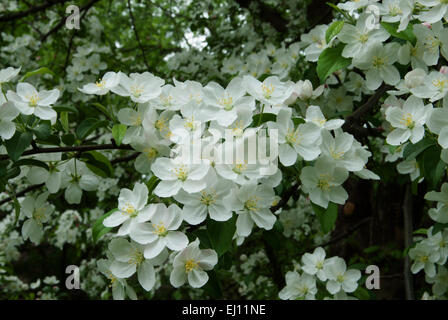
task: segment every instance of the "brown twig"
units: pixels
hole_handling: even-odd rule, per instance
[[[345,122],[343,126],[343,130],[349,132],[360,119],[373,110],[378,106],[378,102],[383,95],[389,90],[393,88],[393,87],[389,85],[383,84],[362,106],[357,109],[350,115],[346,117]]]
[[[43,186],[45,184],[43,183],[41,184],[33,185],[28,187],[17,193],[15,194],[16,198],[20,197],[31,191],[35,190]],[[0,206],[12,200],[12,198],[10,197],[7,198],[0,201]]]
[[[403,203],[404,225],[404,242],[405,248],[409,248],[412,244],[412,234],[413,230],[412,221],[412,197],[411,188],[409,184],[406,187],[405,195]],[[404,272],[405,292],[406,300],[414,300],[415,296],[414,297],[413,280],[412,275],[410,269],[411,264],[409,255],[407,253],[404,263],[404,267],[403,274]]]
[[[56,32],[63,27],[66,21],[66,17],[64,16],[63,16],[56,26],[49,30],[46,34],[41,37],[41,43],[45,42],[48,37],[52,34]],[[101,1],[99,0],[91,0],[89,3],[84,6],[80,8],[80,12],[84,12],[83,13],[80,18],[81,21],[82,19],[88,11],[96,2]],[[77,30],[75,30],[72,36],[73,39],[73,37]],[[70,43],[72,40],[71,38]]]
[[[67,152],[82,152],[100,150],[134,150],[130,145],[121,145],[119,146],[114,143],[110,144],[96,145],[91,145],[71,146],[59,147],[41,148],[39,147],[23,152],[22,156],[29,155],[48,153]],[[9,155],[0,155],[0,161],[9,159]]]
[[[8,22],[25,17],[31,14],[34,14],[38,12],[46,10],[46,9],[58,4],[62,4],[63,3],[68,2],[68,0],[51,0],[53,1],[48,1],[44,4],[33,7],[27,10],[22,11],[4,15],[0,17],[0,22]]]
[[[143,59],[146,66],[149,72],[150,68],[149,63],[147,62],[145,50],[140,40],[136,26],[134,17],[132,11],[130,0],[127,1],[128,5],[129,13],[131,20],[131,24],[137,41],[141,51],[142,51]]]

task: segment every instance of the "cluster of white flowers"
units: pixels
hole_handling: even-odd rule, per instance
[[[351,173],[362,179],[378,180],[379,176],[366,168],[372,153],[351,134],[343,131],[343,116],[352,112],[354,105],[383,86],[388,95],[381,108],[383,142],[382,149],[388,162],[400,161],[396,168],[400,174],[410,174],[412,180],[423,181],[417,159],[404,158],[404,148],[420,143],[426,136],[436,138],[442,162],[448,163],[448,70],[442,59],[448,60],[448,30],[440,19],[448,17],[448,5],[443,1],[388,1],[362,0],[338,4],[346,19],[337,34],[328,38],[335,25],[320,25],[301,37],[302,41],[278,48],[269,44],[261,51],[243,57],[233,56],[224,61],[221,72],[234,77],[225,87],[215,82],[180,81],[173,79],[172,84],[149,72],[127,74],[108,71],[96,82],[82,73],[89,71],[94,75],[107,68],[98,55],[104,49],[92,46],[79,48],[68,71],[72,80],[89,82],[77,90],[80,99],[87,101],[90,95],[103,96],[115,94],[129,103],[117,111],[110,105],[108,111],[127,129],[122,141],[140,153],[133,164],[142,177],[131,189],[121,188],[118,197],[118,208],[103,220],[104,227],[119,228],[109,244],[107,258],[98,261],[98,269],[112,281],[114,298],[136,297],[135,291],[126,280],[135,274],[145,291],[153,290],[157,280],[156,271],[172,257],[170,283],[177,288],[187,283],[197,289],[208,283],[208,272],[219,262],[215,250],[200,248],[199,239],[189,239],[185,233],[191,225],[201,225],[209,218],[221,223],[237,215],[235,237],[239,246],[255,227],[271,231],[277,219],[275,207],[278,202],[275,190],[282,180],[286,168],[294,172],[302,193],[314,204],[327,209],[329,203],[344,204],[349,197],[343,185]],[[21,170],[31,184],[45,184],[46,192],[21,199],[23,238],[38,243],[44,234],[44,224],[55,211],[46,198],[64,189],[65,200],[72,205],[80,203],[84,191],[96,191],[102,181],[101,193],[116,180],[105,183],[80,159],[63,157],[60,152],[26,157],[48,163],[48,169],[35,166]],[[11,84],[21,69],[7,68],[0,71],[0,85],[7,84],[10,90],[0,92],[0,137],[7,142],[22,124],[22,116],[33,115],[38,119],[56,123],[58,114],[53,108],[61,93],[59,89],[47,90],[39,89],[27,82],[19,82],[14,89]],[[314,298],[317,292],[316,281],[325,282],[329,293],[339,298],[356,290],[360,275],[358,270],[348,270],[342,257],[325,258],[325,251],[320,248],[302,257],[302,273],[287,273],[287,286],[280,294],[280,298]],[[414,274],[424,268],[429,283],[434,283],[434,294],[439,296],[445,293],[448,229],[443,226],[438,232],[428,229],[427,237],[410,249]],[[288,75],[302,55],[309,62],[318,62],[324,51],[338,48],[347,67],[330,75],[321,86],[314,86],[310,80],[288,81]],[[448,184],[443,184],[441,193],[429,192],[425,199],[437,202],[437,207],[429,210],[430,217],[439,225],[447,223]],[[249,161],[255,150],[245,150],[254,140],[258,149],[264,144],[279,152],[261,155],[254,164]],[[57,232],[61,237],[60,244],[73,241],[66,235],[73,219],[63,220]],[[301,217],[285,211],[278,218],[302,226]],[[379,6],[379,23],[372,21],[372,13],[365,10],[370,4]],[[158,181],[151,195],[146,184],[150,178]],[[413,69],[405,74],[400,69],[409,64]],[[373,123],[369,122],[360,129],[372,129]],[[199,145],[199,154],[190,155]],[[400,41],[388,41],[397,35]],[[3,145],[0,153],[7,154]]]
[[[326,254],[324,248],[318,247],[312,253],[306,253],[302,256],[300,269],[302,273],[295,271],[289,271],[286,275],[286,287],[280,291],[279,296],[283,300],[292,299],[314,300],[318,291],[317,282],[325,283],[326,290],[336,299],[355,299],[352,297],[348,297],[345,293],[352,293],[358,288],[358,281],[361,277],[361,272],[356,269],[348,269],[344,259],[337,257],[326,258]]]

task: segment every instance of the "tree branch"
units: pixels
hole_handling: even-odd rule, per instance
[[[132,154],[131,155],[118,158],[111,160],[111,164],[115,164],[123,162],[127,162],[135,159],[135,158],[141,153],[137,152]],[[17,193],[16,192],[16,197],[20,197],[23,196],[27,193],[37,189],[45,185],[44,184],[43,182],[42,184],[34,185],[28,187],[21,191]],[[0,201],[0,206],[12,200],[11,196]]]
[[[31,191],[35,190],[43,186],[45,184],[43,183],[41,184],[33,185],[28,187],[17,193],[15,194],[16,198],[20,197]],[[10,197],[7,198],[0,201],[0,206],[12,200],[12,198]]]
[[[286,33],[288,30],[287,26],[288,22],[287,20],[283,18],[281,14],[272,7],[260,1],[254,0],[235,0],[241,7],[247,9],[251,12],[250,7],[252,3],[256,3],[259,9],[256,15],[258,17],[262,20],[270,24],[280,33]]]
[[[64,3],[70,1],[68,0],[51,0],[44,4],[37,6],[31,8],[27,10],[4,15],[0,17],[0,22],[7,22],[25,17],[31,14],[34,14],[38,12],[43,11],[55,5]]]
[[[409,184],[406,187],[405,195],[403,203],[404,225],[404,242],[405,248],[409,248],[412,244],[412,234],[413,230],[412,221],[412,197],[411,188]],[[414,297],[413,280],[412,275],[410,269],[411,264],[409,255],[407,253],[404,263],[404,267],[403,274],[404,272],[405,292],[406,300],[414,300],[415,296]]]
[[[64,147],[55,147],[45,148],[35,147],[34,149],[23,152],[22,156],[29,155],[48,153],[67,152],[82,152],[100,150],[134,150],[130,145],[121,145],[119,146],[114,143],[111,144],[95,145],[68,146]],[[9,155],[0,155],[0,161],[9,159]]]
[[[148,71],[151,70],[151,69],[147,60],[145,50],[140,40],[136,26],[134,17],[132,11],[130,0],[127,1],[128,5],[129,13],[131,20],[131,24],[137,41],[141,51],[142,51],[143,59]]]
[[[394,87],[384,84],[367,100],[367,102],[357,109],[350,115],[346,117],[344,125],[342,127],[344,131],[350,132],[358,121],[371,111],[377,106],[378,102],[382,96],[386,93],[386,91],[390,90]]]
[[[349,236],[365,224],[371,221],[372,217],[368,217],[355,224],[355,225],[350,228],[345,232],[324,243],[317,245],[313,246],[309,249],[300,253],[299,255],[302,255],[317,248],[318,247],[325,247],[336,243],[348,237]]]
[[[44,35],[41,38],[41,42],[45,42],[48,37],[52,34],[56,32],[61,28],[64,26],[67,17],[63,16],[65,17],[62,17],[58,24],[51,29]],[[80,12],[84,12],[83,13],[80,17],[80,21],[81,21],[88,11],[96,2],[101,1],[99,0],[91,0],[89,3],[84,6],[80,8]],[[75,29],[71,39],[70,40],[70,44],[77,30]]]
[[[294,193],[297,192],[300,186],[300,184],[296,183],[296,184],[292,186],[283,194],[281,199],[278,203],[278,204],[274,206],[270,209],[272,213],[274,213],[281,208],[284,207]]]

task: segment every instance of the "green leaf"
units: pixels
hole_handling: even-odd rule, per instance
[[[53,109],[57,112],[59,113],[64,112],[69,112],[77,114],[79,113],[78,109],[72,106],[53,106]]]
[[[32,130],[34,134],[35,134],[37,139],[43,140],[48,139],[51,135],[51,125],[49,121],[44,121],[46,122],[41,123],[37,128]]]
[[[65,132],[69,133],[69,127],[68,112],[66,111],[64,111],[60,113],[60,121],[63,128]]]
[[[42,67],[33,71],[27,72],[19,81],[19,82],[23,82],[26,79],[32,76],[40,74],[50,74],[54,76],[56,75],[51,71],[51,70],[46,67]]]
[[[326,33],[325,38],[326,36],[326,42],[328,43],[338,34],[339,34],[343,27],[345,23],[344,21],[336,21],[332,23],[327,30]]]
[[[252,117],[252,124],[257,126],[269,121],[271,121],[275,122],[277,118],[275,114],[270,113],[266,113],[260,114],[262,113],[258,114],[257,114]],[[261,121],[260,119],[261,117]]]
[[[414,159],[421,153],[431,146],[436,144],[436,141],[428,137],[425,137],[425,138],[421,140],[417,143],[415,144],[409,143],[405,148],[403,152],[403,157],[407,160],[412,160]]]
[[[33,134],[30,132],[26,132],[22,133],[18,131],[17,130],[13,137],[5,142],[5,146],[7,150],[7,152],[9,156],[14,162],[18,160],[23,153],[29,146],[33,138]]]
[[[434,235],[443,230],[448,228],[448,223],[443,224],[441,223],[435,223],[433,228],[432,231],[432,235]]]
[[[113,118],[110,113],[108,109],[106,107],[99,103],[92,103],[93,106],[105,115],[111,120],[113,120]]]
[[[105,234],[109,232],[113,228],[103,226],[103,221],[114,212],[118,211],[117,207],[102,216],[96,221],[92,228],[92,238],[94,243],[95,243]]]
[[[230,219],[223,222],[209,219],[207,222],[207,230],[212,247],[217,253],[219,257],[231,249],[232,245],[232,239],[234,235],[236,228],[236,214]]]
[[[332,48],[328,48],[323,51],[320,55],[317,64],[317,73],[321,82],[324,83],[327,77],[331,75],[334,72],[350,65],[351,63],[351,59],[346,58],[342,56],[342,52],[344,48],[344,44],[341,43],[336,46]]]
[[[220,280],[218,275],[214,270],[210,270],[212,271],[207,272],[209,279],[203,288],[206,293],[213,299],[218,299],[222,298],[222,293]]]
[[[292,118],[294,125],[297,126],[301,124],[305,123],[305,120],[302,118]]]
[[[34,159],[20,159],[12,165],[12,167],[29,166],[35,166],[43,168],[47,170],[48,172],[49,168],[48,165],[44,162]]]
[[[82,154],[81,159],[85,162],[87,167],[93,172],[99,176],[104,177],[104,178],[113,176],[113,168],[108,158],[99,152],[95,151],[89,151]]]
[[[146,183],[146,185],[148,189],[148,194],[152,194],[153,191],[156,187],[160,181],[156,176],[152,176]]]
[[[74,134],[70,133],[69,134],[63,135],[61,138],[62,142],[68,146],[72,146],[75,142],[75,138]]]
[[[328,208],[326,209],[319,206],[313,203],[312,202],[312,206],[316,214],[321,225],[322,230],[325,234],[333,230],[337,219],[338,211],[338,205],[334,203],[330,202],[329,203]]]
[[[417,234],[426,235],[427,233],[427,229],[425,228],[421,228],[419,229],[414,231],[413,234]]]
[[[412,28],[413,24],[409,24],[407,28],[401,32],[397,32],[400,23],[398,22],[395,23],[381,22],[381,25],[388,33],[397,38],[408,41],[415,45],[417,40],[415,35],[413,32]]]
[[[126,133],[127,129],[126,125],[122,124],[115,124],[112,129],[112,134],[115,141],[118,146],[120,146],[123,139]]]
[[[426,180],[428,181],[430,189],[435,189],[438,183],[441,179],[445,171],[445,164],[440,158],[441,149],[436,145],[430,147],[424,151],[422,159],[423,167],[423,174]]]
[[[94,118],[88,118],[82,122],[76,130],[76,133],[79,139],[83,140],[84,139],[91,133],[98,128],[107,126],[108,122],[104,120],[98,120]]]

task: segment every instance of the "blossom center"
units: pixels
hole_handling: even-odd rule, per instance
[[[134,206],[129,202],[127,202],[123,205],[122,210],[122,212],[132,217],[135,217],[136,215],[136,210]]]
[[[386,65],[387,59],[388,58],[384,57],[374,56],[373,59],[372,63],[373,67],[378,69]]]
[[[154,224],[153,223],[154,233],[157,235],[161,237],[162,237],[166,236],[168,232],[163,222],[160,222],[158,225]]]
[[[98,80],[95,84],[98,88],[105,88],[103,87],[107,84],[106,83],[104,80],[100,79],[99,78],[99,82]]]
[[[217,196],[215,191],[207,192],[204,189],[202,192],[201,190],[201,195],[200,202],[204,205],[209,206],[215,203],[216,201],[216,196]]]
[[[184,165],[182,165],[173,169],[174,174],[176,175],[178,179],[182,181],[186,181],[188,177],[188,168]]]
[[[412,114],[408,113],[407,113],[402,116],[402,120],[400,122],[404,124],[407,127],[411,129],[413,128],[415,124],[413,120]]]
[[[274,93],[275,87],[271,84],[267,84],[269,85],[262,84],[261,86],[264,98],[267,99],[271,98],[273,91]]]
[[[433,80],[432,83],[440,92],[444,91],[447,86],[448,82],[448,80],[435,79],[437,80]]]
[[[322,174],[317,183],[317,187],[323,191],[328,191],[330,189],[330,185],[329,178]]]
[[[30,106],[35,107],[40,99],[38,95],[38,94],[35,93],[30,96],[28,96],[29,104]]]
[[[247,164],[245,163],[238,163],[234,166],[233,170],[235,173],[240,174],[246,170],[247,168]]]
[[[197,262],[193,259],[190,259],[185,262],[185,269],[187,273],[193,270],[194,269],[198,268],[198,266]]]
[[[258,210],[258,203],[259,199],[257,196],[253,195],[244,203],[244,208],[248,211],[254,212]]]
[[[154,148],[148,148],[144,150],[144,152],[149,160],[150,160],[156,157],[158,153],[158,151]]]
[[[143,92],[144,91],[142,87],[138,85],[134,85],[130,87],[130,90],[134,97],[139,98]]]
[[[366,33],[364,33],[360,35],[358,39],[362,44],[363,42],[363,44],[367,42],[369,37],[368,36]]]
[[[227,95],[227,96],[228,97],[224,96],[218,100],[218,103],[223,106],[226,111],[229,111],[233,109],[233,98]]]
[[[133,250],[131,257],[128,261],[129,264],[133,264],[137,266],[141,264],[144,260],[144,258],[143,253],[136,249]]]

